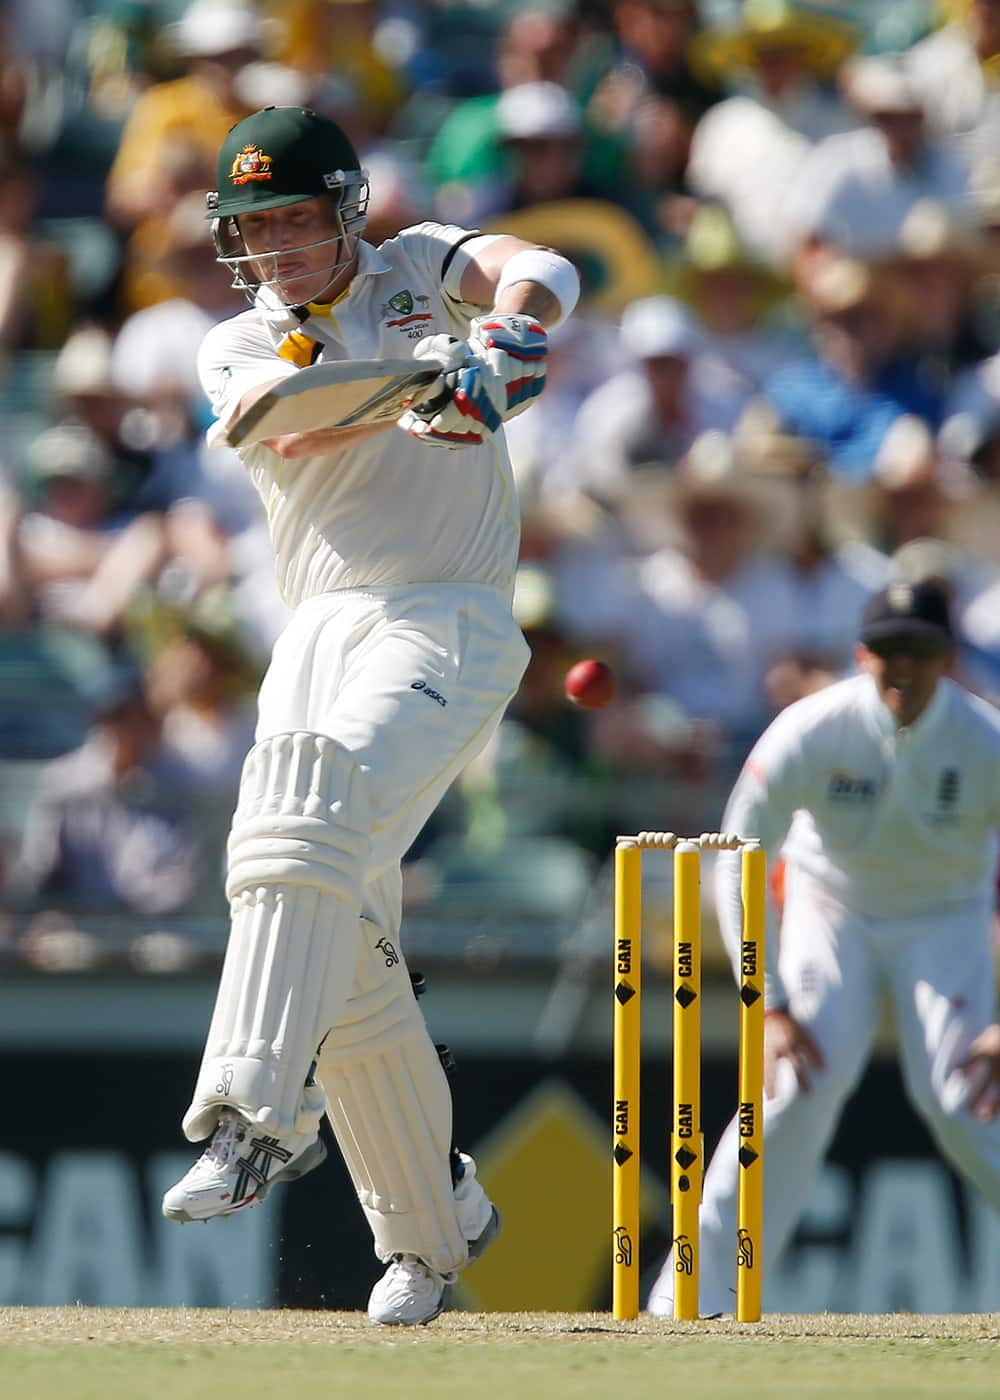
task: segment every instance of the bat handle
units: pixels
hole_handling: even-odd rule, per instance
[[[429,397],[410,404],[410,410],[420,418],[429,419],[446,406],[451,400],[457,387],[459,370],[443,373],[436,382],[437,387],[434,393]]]

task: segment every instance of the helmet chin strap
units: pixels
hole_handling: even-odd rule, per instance
[[[290,328],[301,323],[305,315],[299,308],[295,308],[284,302],[269,285],[261,285],[252,296],[252,303],[256,309],[262,311],[273,324]],[[241,282],[240,287],[246,295],[251,296],[251,289]]]

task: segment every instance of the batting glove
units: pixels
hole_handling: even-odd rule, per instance
[[[523,411],[542,390],[546,379],[547,333],[533,317],[493,314],[472,320],[468,343],[445,336],[430,337],[416,348],[414,357],[438,359],[444,371],[441,385],[435,384],[432,396],[416,404],[398,420],[398,426],[429,445],[453,448],[479,444],[504,421]]]
[[[493,373],[482,380],[495,410],[504,422],[524,411],[544,388],[547,370],[548,334],[535,317],[529,315],[491,313],[471,321],[468,343],[471,359],[488,367]]]
[[[441,377],[432,383],[421,398],[397,419],[397,426],[427,445],[452,449],[481,444],[484,439],[484,425],[455,402],[455,396],[469,360],[469,348],[466,342],[445,334],[437,334],[420,341],[414,351],[414,359],[436,362],[442,369]]]

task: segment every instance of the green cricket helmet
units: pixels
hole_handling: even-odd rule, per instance
[[[259,275],[269,259],[276,259],[278,250],[248,253],[238,222],[241,215],[275,209],[318,198],[329,200],[336,230],[329,238],[283,251],[286,255],[329,244],[337,245],[328,268],[330,282],[354,257],[358,240],[365,226],[368,201],[368,178],[349,139],[338,125],[308,108],[270,106],[254,113],[232,127],[221,148],[217,165],[217,189],[206,196],[219,261],[234,271],[234,284],[253,298],[262,287],[271,286],[286,305],[309,299],[296,297],[293,283],[304,278],[282,280],[275,261],[271,278]],[[318,273],[305,274],[314,282]]]

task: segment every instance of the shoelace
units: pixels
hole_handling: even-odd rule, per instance
[[[203,1156],[204,1164],[226,1168],[230,1163],[245,1135],[242,1124],[238,1116],[232,1115],[221,1120],[211,1141]]]
[[[439,1274],[416,1255],[396,1255],[393,1261],[394,1281],[404,1286],[409,1282],[433,1284],[437,1279],[443,1279],[446,1284],[455,1283],[456,1274]]]
[[[427,1280],[431,1278],[431,1271],[427,1265],[415,1255],[397,1255],[393,1262],[394,1273],[398,1276],[402,1276],[407,1279],[422,1280]]]

